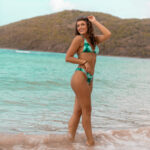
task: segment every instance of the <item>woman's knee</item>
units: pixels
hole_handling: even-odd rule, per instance
[[[74,111],[74,115],[78,116],[79,117],[80,117],[82,113],[82,109],[79,109]]]
[[[87,115],[91,115],[92,109],[93,108],[89,105],[90,106],[84,106],[82,109],[82,114],[85,115],[83,114]]]

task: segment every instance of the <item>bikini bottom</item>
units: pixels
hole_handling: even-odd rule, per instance
[[[93,76],[89,73],[84,70],[86,69],[80,68],[78,66],[78,69],[77,67],[75,71],[83,71],[81,72],[85,73],[85,76],[86,74],[88,84],[90,84],[91,80],[92,82]]]

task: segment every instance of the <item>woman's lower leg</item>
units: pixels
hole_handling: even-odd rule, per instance
[[[89,145],[93,145],[94,144],[93,133],[92,135],[91,121],[91,112],[92,111],[88,110],[84,109],[86,110],[82,110],[82,124],[85,131],[85,132],[87,139],[87,144]]]
[[[76,133],[76,129],[77,130],[80,119],[82,112],[82,111],[77,101],[77,98],[75,98],[74,111],[70,119],[68,124],[68,128],[70,136],[70,139],[73,140],[74,140],[74,139]]]
[[[71,140],[74,140],[77,128],[78,128],[79,120],[80,122],[80,116],[82,115],[78,116],[74,114],[73,114],[69,121],[68,127],[69,133],[71,137],[70,136]]]

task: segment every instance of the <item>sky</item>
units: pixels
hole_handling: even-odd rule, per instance
[[[48,14],[50,14],[58,12],[65,10],[72,10],[72,9],[84,11],[93,11],[105,13],[122,18],[136,18],[141,19],[146,18],[150,18],[150,0],[0,0],[0,26],[25,19],[31,18],[36,16],[40,16]]]

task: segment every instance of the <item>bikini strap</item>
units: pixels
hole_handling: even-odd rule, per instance
[[[87,43],[86,37],[85,39],[83,35],[81,35],[84,41],[84,43]]]

